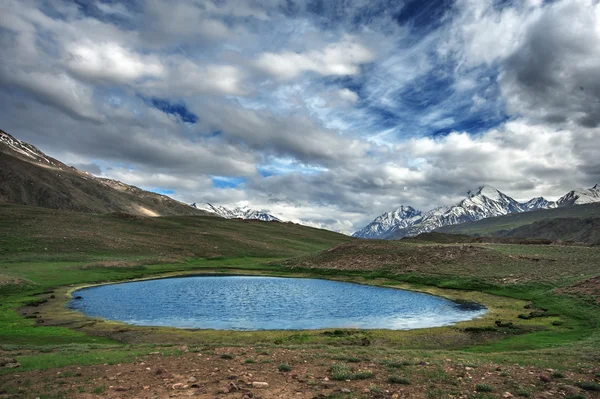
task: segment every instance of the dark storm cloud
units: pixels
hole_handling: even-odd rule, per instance
[[[600,40],[595,13],[596,6],[593,2],[579,1],[565,1],[553,5],[530,26],[521,45],[504,63],[504,71],[500,80],[506,98],[515,112],[539,118],[550,123],[557,123],[572,121],[583,127],[597,127],[600,123]]]

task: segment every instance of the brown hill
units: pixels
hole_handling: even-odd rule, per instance
[[[207,215],[207,213],[189,206],[166,196],[143,190],[115,180],[100,178],[76,169],[48,156],[35,147],[17,139],[0,129],[0,202],[38,206],[56,209],[95,213],[121,212],[136,215],[155,216],[190,215]]]

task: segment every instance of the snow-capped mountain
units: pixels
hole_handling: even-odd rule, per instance
[[[61,168],[63,167],[67,168],[67,166],[61,162],[47,156],[33,145],[20,140],[1,130],[0,131],[0,144],[6,145],[9,149],[34,161],[41,162]]]
[[[521,203],[521,208],[522,207],[524,211],[529,211],[541,209],[548,209],[555,208],[559,205],[554,201],[549,201],[542,197],[536,197],[526,202]]]
[[[591,188],[581,188],[571,191],[560,198],[557,202],[558,206],[562,207],[567,206],[578,205],[592,203],[596,202],[600,202],[600,183],[598,183]]]
[[[409,206],[400,206],[399,208],[391,212],[386,212],[379,216],[364,228],[354,233],[352,236],[362,238],[379,238],[396,229],[403,228],[410,226],[422,218],[422,213]]]
[[[252,209],[246,206],[242,207],[237,207],[232,209],[222,206],[215,205],[208,203],[197,204],[199,203],[192,203],[192,207],[206,211],[228,219],[240,218],[241,219],[249,219],[267,221],[281,221],[280,219],[266,212]]]
[[[556,207],[556,204],[541,198],[535,198],[525,203],[521,203],[492,187],[482,186],[475,192],[469,192],[465,198],[453,206],[436,208],[424,214],[419,211],[414,212],[422,216],[402,220],[404,223],[398,223],[387,229],[387,218],[382,218],[385,214],[376,219],[365,228],[356,232],[353,236],[364,238],[399,238],[407,236],[412,236],[431,231],[442,226],[452,225],[519,212]],[[372,233],[366,236],[365,231]],[[374,234],[381,230],[382,234]]]

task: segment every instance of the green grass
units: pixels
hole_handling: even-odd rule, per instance
[[[392,375],[388,377],[388,383],[393,384],[409,385],[410,384],[410,380],[404,377],[399,376],[395,375]]]
[[[361,380],[368,379],[373,377],[373,372],[369,370],[363,370],[355,371],[349,366],[345,364],[341,363],[336,363],[331,365],[330,370],[331,375],[333,380],[339,381],[352,380]]]
[[[486,384],[477,384],[475,388],[477,392],[492,392],[495,390],[490,385]]]
[[[288,372],[292,370],[292,367],[288,364],[279,364],[278,366],[278,370],[281,372]]]

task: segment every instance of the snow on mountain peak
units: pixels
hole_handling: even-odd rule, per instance
[[[367,238],[379,238],[389,233],[398,229],[405,228],[413,224],[422,218],[422,211],[417,210],[410,206],[402,205],[393,211],[383,213],[372,221],[369,225],[353,234],[354,237]]]
[[[600,202],[600,183],[598,183],[591,188],[581,188],[571,191],[560,198],[557,202],[560,207]]]
[[[472,197],[477,196],[479,195],[484,196],[495,201],[499,201],[502,200],[502,196],[503,194],[498,190],[490,186],[483,185],[478,188],[478,190],[476,194],[469,196]]]
[[[240,219],[250,220],[275,221],[281,221],[281,220],[265,211],[254,210],[247,206],[232,208],[232,209],[222,206],[215,205],[208,203],[194,203],[189,206],[212,213],[224,218],[231,219],[239,218]]]

